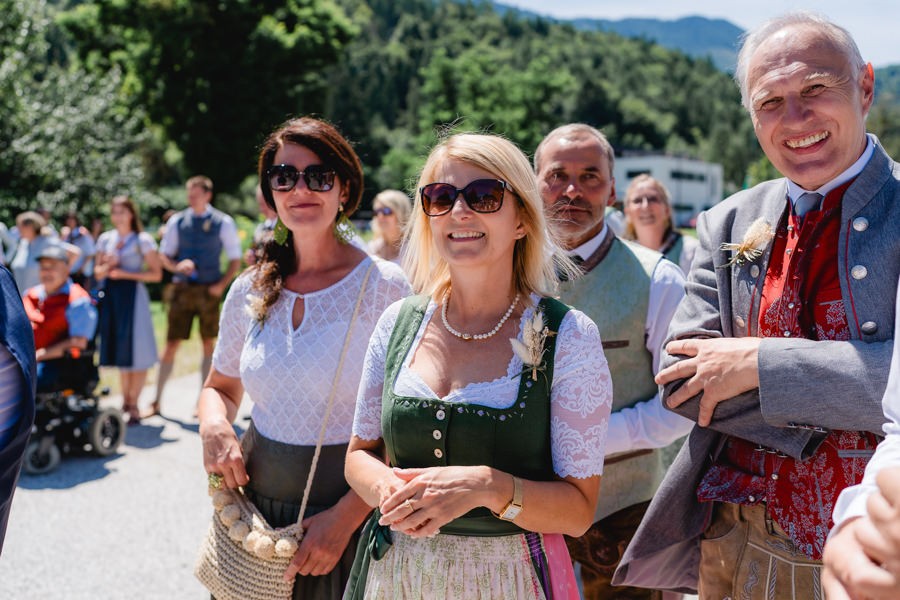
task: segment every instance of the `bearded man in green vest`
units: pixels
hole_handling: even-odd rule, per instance
[[[570,124],[555,129],[539,144],[534,157],[539,189],[549,216],[563,245],[584,273],[578,278],[561,284],[561,300],[585,312],[598,326],[613,381],[613,411],[610,421],[602,485],[593,527],[581,538],[567,540],[572,558],[579,563],[586,600],[635,598],[660,599],[663,593],[647,589],[611,587],[611,579],[623,551],[633,535],[675,452],[663,451],[690,431],[692,423],[663,409],[654,379],[659,355],[671,318],[684,292],[684,277],[679,268],[659,253],[618,238],[604,221],[605,210],[615,202],[614,152],[604,134],[585,124]]]

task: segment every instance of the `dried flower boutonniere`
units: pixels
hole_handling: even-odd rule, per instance
[[[249,316],[260,326],[260,330],[263,327],[268,316],[268,312],[266,308],[264,299],[252,294],[247,294],[246,297],[247,303],[245,306],[245,313]]]
[[[515,338],[509,338],[515,353],[522,361],[526,368],[530,368],[532,373],[532,380],[537,381],[537,372],[544,368],[542,361],[545,344],[548,337],[555,336],[556,332],[549,330],[545,323],[543,314],[540,309],[536,309],[531,319],[525,322],[522,342]]]
[[[761,256],[766,246],[774,238],[774,231],[771,225],[763,219],[759,217],[748,228],[741,243],[732,243],[726,242],[721,244],[721,250],[734,252],[732,258],[722,268],[735,265],[739,267],[755,260]]]

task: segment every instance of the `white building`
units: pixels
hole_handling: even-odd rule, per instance
[[[709,208],[723,199],[723,168],[721,164],[709,163],[693,159],[671,156],[646,154],[616,157],[614,166],[617,200],[622,202],[631,179],[641,174],[647,174],[660,181],[669,191],[672,202],[675,226],[685,226],[700,212]]]

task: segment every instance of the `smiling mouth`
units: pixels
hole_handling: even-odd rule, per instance
[[[829,133],[826,130],[800,139],[792,140],[786,140],[785,143],[789,148],[796,149],[806,148],[829,137]]]
[[[455,232],[448,235],[449,239],[455,239],[459,240],[464,239],[476,239],[484,237],[484,233],[476,232]]]

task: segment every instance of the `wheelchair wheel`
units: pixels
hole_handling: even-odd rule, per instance
[[[40,440],[32,439],[27,445],[24,456],[23,465],[23,469],[27,474],[37,475],[49,473],[59,465],[61,458],[61,453],[56,444],[50,444],[42,453],[41,448]]]
[[[88,430],[88,441],[91,446],[91,452],[98,456],[107,456],[116,452],[124,438],[125,432],[125,425],[120,410],[113,408],[106,408],[99,411],[92,421]]]

